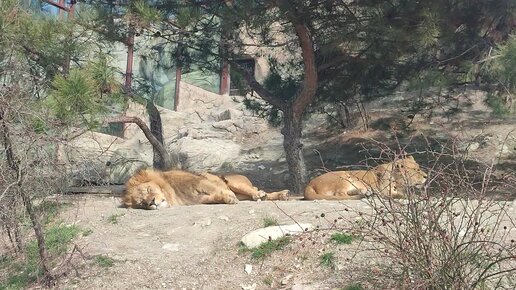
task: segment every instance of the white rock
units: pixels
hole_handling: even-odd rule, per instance
[[[249,210],[248,213],[250,214],[254,214],[255,212],[255,210]]]
[[[258,284],[254,283],[253,284],[249,286],[241,285],[239,286],[241,286],[243,290],[255,290],[257,285]]]
[[[266,166],[260,165],[259,164],[258,169],[263,170],[267,167],[264,167]]]
[[[245,235],[241,240],[243,244],[249,248],[254,248],[265,242],[269,241],[269,238],[273,240],[277,239],[286,235],[293,235],[301,233],[307,230],[311,230],[315,227],[311,224],[307,223],[301,224],[296,224],[276,226],[272,226],[255,230]]]
[[[171,243],[167,243],[162,246],[162,249],[173,252],[178,252],[179,250],[179,244]]]
[[[252,271],[252,265],[248,264],[246,264],[244,268],[244,271],[248,274],[250,274]]]

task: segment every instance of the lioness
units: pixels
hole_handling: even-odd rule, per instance
[[[309,200],[321,199],[334,200],[362,199],[366,194],[377,193],[382,197],[399,198],[404,197],[404,188],[410,186],[421,186],[426,182],[427,174],[420,167],[412,156],[408,157],[384,164],[379,165],[368,170],[336,171],[323,174],[311,180],[305,189],[304,195],[304,199]]]
[[[250,184],[249,189],[235,179],[242,179],[237,175],[230,177],[233,181],[228,183],[216,176],[208,173],[202,174],[196,174],[180,170],[161,171],[150,169],[145,169],[138,172],[126,182],[125,189],[122,199],[122,204],[126,207],[146,209],[156,209],[173,205],[181,205],[204,204],[220,203],[231,204],[237,203],[239,199],[235,193],[230,188],[229,184],[233,184],[234,188],[243,188],[243,191],[238,191],[238,196],[244,200],[256,200],[267,195],[254,189],[254,188],[248,179],[244,177]],[[284,192],[272,193],[272,199],[276,196],[279,198],[283,197]]]

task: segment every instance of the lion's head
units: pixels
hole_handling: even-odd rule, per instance
[[[151,209],[157,209],[161,207],[167,207],[168,204],[165,192],[163,186],[160,186],[162,179],[158,172],[150,170],[142,170],[129,179],[126,185],[126,189],[122,198],[122,201],[125,206],[134,208]]]
[[[427,173],[422,170],[419,165],[416,161],[413,156],[408,156],[408,157],[397,160],[394,162],[394,166],[391,166],[392,170],[393,170],[392,175],[398,184],[406,186],[412,186],[421,187],[426,183],[427,179]]]

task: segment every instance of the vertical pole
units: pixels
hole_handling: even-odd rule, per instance
[[[127,97],[132,93],[132,77],[133,69],[134,47],[134,32],[132,27],[130,24],[128,35],[126,40],[127,50],[126,70],[125,73],[125,81],[124,86]],[[123,123],[122,132],[120,133],[120,137],[123,138],[125,137],[125,133],[128,125],[129,124]],[[123,111],[122,115],[126,115],[127,106]]]
[[[134,44],[134,33],[132,28],[130,28],[129,31],[127,39],[127,59],[126,66],[125,81],[125,85],[126,93],[130,94],[132,89],[132,76],[133,66]]]
[[[178,65],[176,68],[175,90],[174,103],[174,110],[177,111],[178,109],[179,101],[180,97],[180,86],[182,74],[182,66]]]
[[[63,9],[59,9],[59,19],[62,19],[63,17],[64,11]],[[59,2],[58,2],[60,6],[65,7],[65,0],[59,0]]]
[[[229,67],[228,62],[225,58],[222,62],[222,66],[220,76],[220,85],[219,94],[221,95],[225,95],[229,93]]]
[[[64,74],[68,74],[70,69],[71,56],[69,52],[67,51],[63,53],[65,53],[65,57],[63,67],[63,72]],[[76,2],[76,0],[71,0],[70,5],[68,8],[67,12],[68,20],[70,20],[74,18],[74,6]],[[65,0],[59,0],[59,4],[62,4],[64,8],[65,6]],[[59,13],[61,18],[64,9],[60,9]],[[70,35],[70,39],[72,36],[74,35]],[[72,31],[71,34],[73,33]]]
[[[183,48],[181,44],[178,44],[177,50],[176,53],[176,66],[175,85],[174,106],[174,111],[177,111],[178,109],[179,102],[180,98],[180,86],[182,75],[182,64],[183,66],[182,59],[182,52]]]

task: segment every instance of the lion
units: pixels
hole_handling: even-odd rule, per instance
[[[411,186],[421,186],[427,181],[427,175],[421,168],[412,155],[395,161],[379,165],[368,170],[334,171],[323,174],[311,180],[305,189],[304,195],[304,199],[309,200],[323,199],[330,200],[345,200],[360,199],[370,194],[377,193],[382,197],[395,198],[401,198],[405,197],[405,188]]]
[[[236,174],[218,176],[210,173],[203,173],[203,175],[210,180],[218,183],[223,182],[230,190],[234,192],[237,197],[239,201],[250,200],[287,200],[288,198],[289,190],[284,190],[273,192],[268,193],[258,189],[257,187],[253,186],[252,182],[245,176]]]
[[[122,205],[129,208],[150,209],[156,209],[178,205],[209,204],[234,204],[241,200],[256,200],[265,197],[268,199],[284,199],[286,195],[285,191],[267,194],[262,191],[258,191],[245,176],[235,175],[226,176],[227,181],[221,177],[207,173],[197,174],[179,170],[162,171],[150,169],[145,169],[138,172],[129,179],[125,185],[125,189],[122,199]],[[235,193],[231,188],[235,188]]]
[[[238,202],[238,200],[234,193],[225,186],[221,186],[203,176],[185,171],[179,170],[162,171],[150,169],[145,169],[138,172],[127,181],[125,191],[122,200],[123,205],[133,208],[154,209],[176,205],[209,204],[217,203],[234,204]]]

